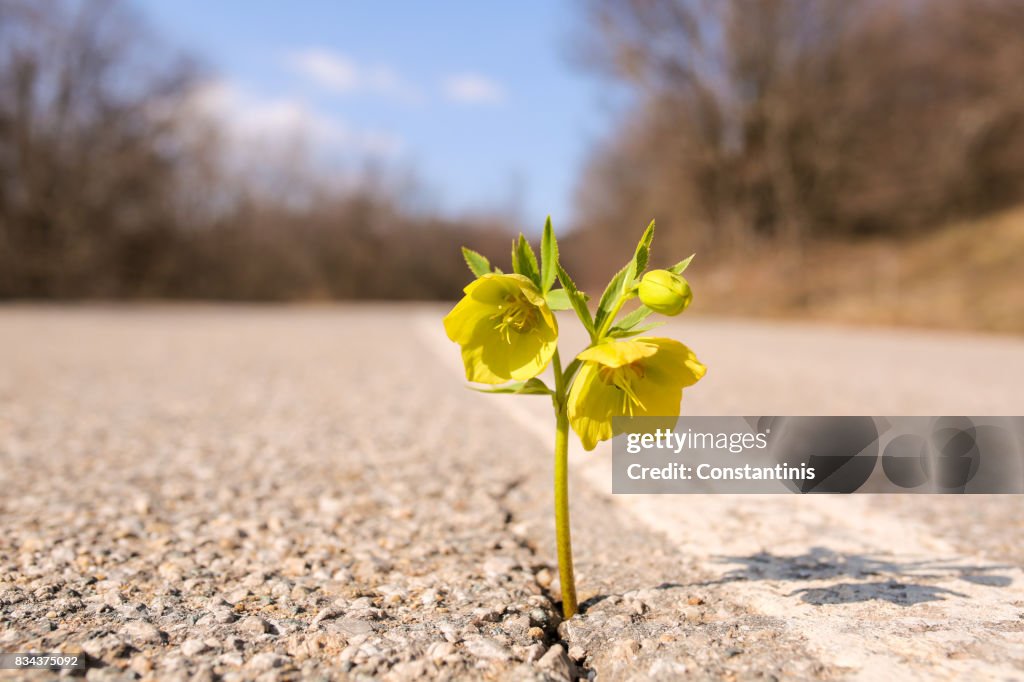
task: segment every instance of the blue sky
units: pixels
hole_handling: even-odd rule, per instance
[[[298,2],[223,0],[134,0],[159,35],[195,53],[217,78],[218,105],[233,112],[239,123],[263,135],[273,126],[299,124],[312,131],[320,146],[353,156],[379,156],[397,167],[412,167],[445,209],[457,211],[508,206],[520,198],[528,231],[536,231],[547,212],[564,225],[571,219],[572,191],[587,149],[608,128],[611,97],[606,86],[572,65],[567,55],[581,20],[576,2],[531,0],[513,3],[309,0]]]

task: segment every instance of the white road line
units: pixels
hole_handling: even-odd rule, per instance
[[[661,534],[727,581],[728,596],[752,612],[782,618],[788,631],[805,639],[809,655],[849,670],[850,679],[876,680],[955,679],[988,680],[1024,679],[1024,574],[1019,567],[1000,566],[981,557],[959,555],[952,545],[919,523],[879,512],[873,508],[873,496],[790,496],[634,495],[613,497],[615,504],[642,525]],[[553,438],[549,406],[516,396],[488,396],[510,417],[546,444]],[[588,454],[575,442],[569,456],[573,467],[591,487],[611,495],[610,457],[606,447]],[[415,321],[417,333],[443,364],[462,377],[458,348],[447,339],[437,316],[420,314]]]

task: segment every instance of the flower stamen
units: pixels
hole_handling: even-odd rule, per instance
[[[509,295],[503,304],[498,307],[498,312],[490,318],[496,322],[497,329],[507,343],[512,343],[512,332],[520,334],[531,332],[538,322],[538,312],[537,307],[523,296]]]
[[[601,366],[598,371],[599,378],[606,384],[615,388],[622,392],[622,413],[627,416],[635,416],[637,409],[642,411],[646,409],[632,385],[633,380],[643,379],[645,375],[644,369],[641,363],[637,361],[620,367]]]

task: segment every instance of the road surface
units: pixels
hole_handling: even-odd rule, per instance
[[[76,651],[89,662],[88,679],[412,678],[423,677],[674,679],[685,673],[697,679],[1024,679],[1024,514],[1018,497],[850,496],[610,496],[610,453],[571,451],[574,541],[584,615],[560,624],[550,513],[550,420],[544,398],[484,396],[463,389],[456,347],[444,339],[439,305],[319,307],[8,307],[0,317],[0,651]],[[688,414],[1024,414],[1024,342],[1014,338],[684,318],[662,331],[689,344],[709,367],[708,377],[685,395]],[[583,343],[565,319],[563,356]]]

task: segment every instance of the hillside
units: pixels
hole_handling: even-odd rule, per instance
[[[957,223],[919,238],[875,239],[859,243],[821,242],[797,250],[766,246],[764,258],[716,262],[708,258],[695,260],[690,272],[696,293],[694,311],[711,314],[816,318],[840,322],[967,329],[1024,333],[1024,207],[967,223]]]

